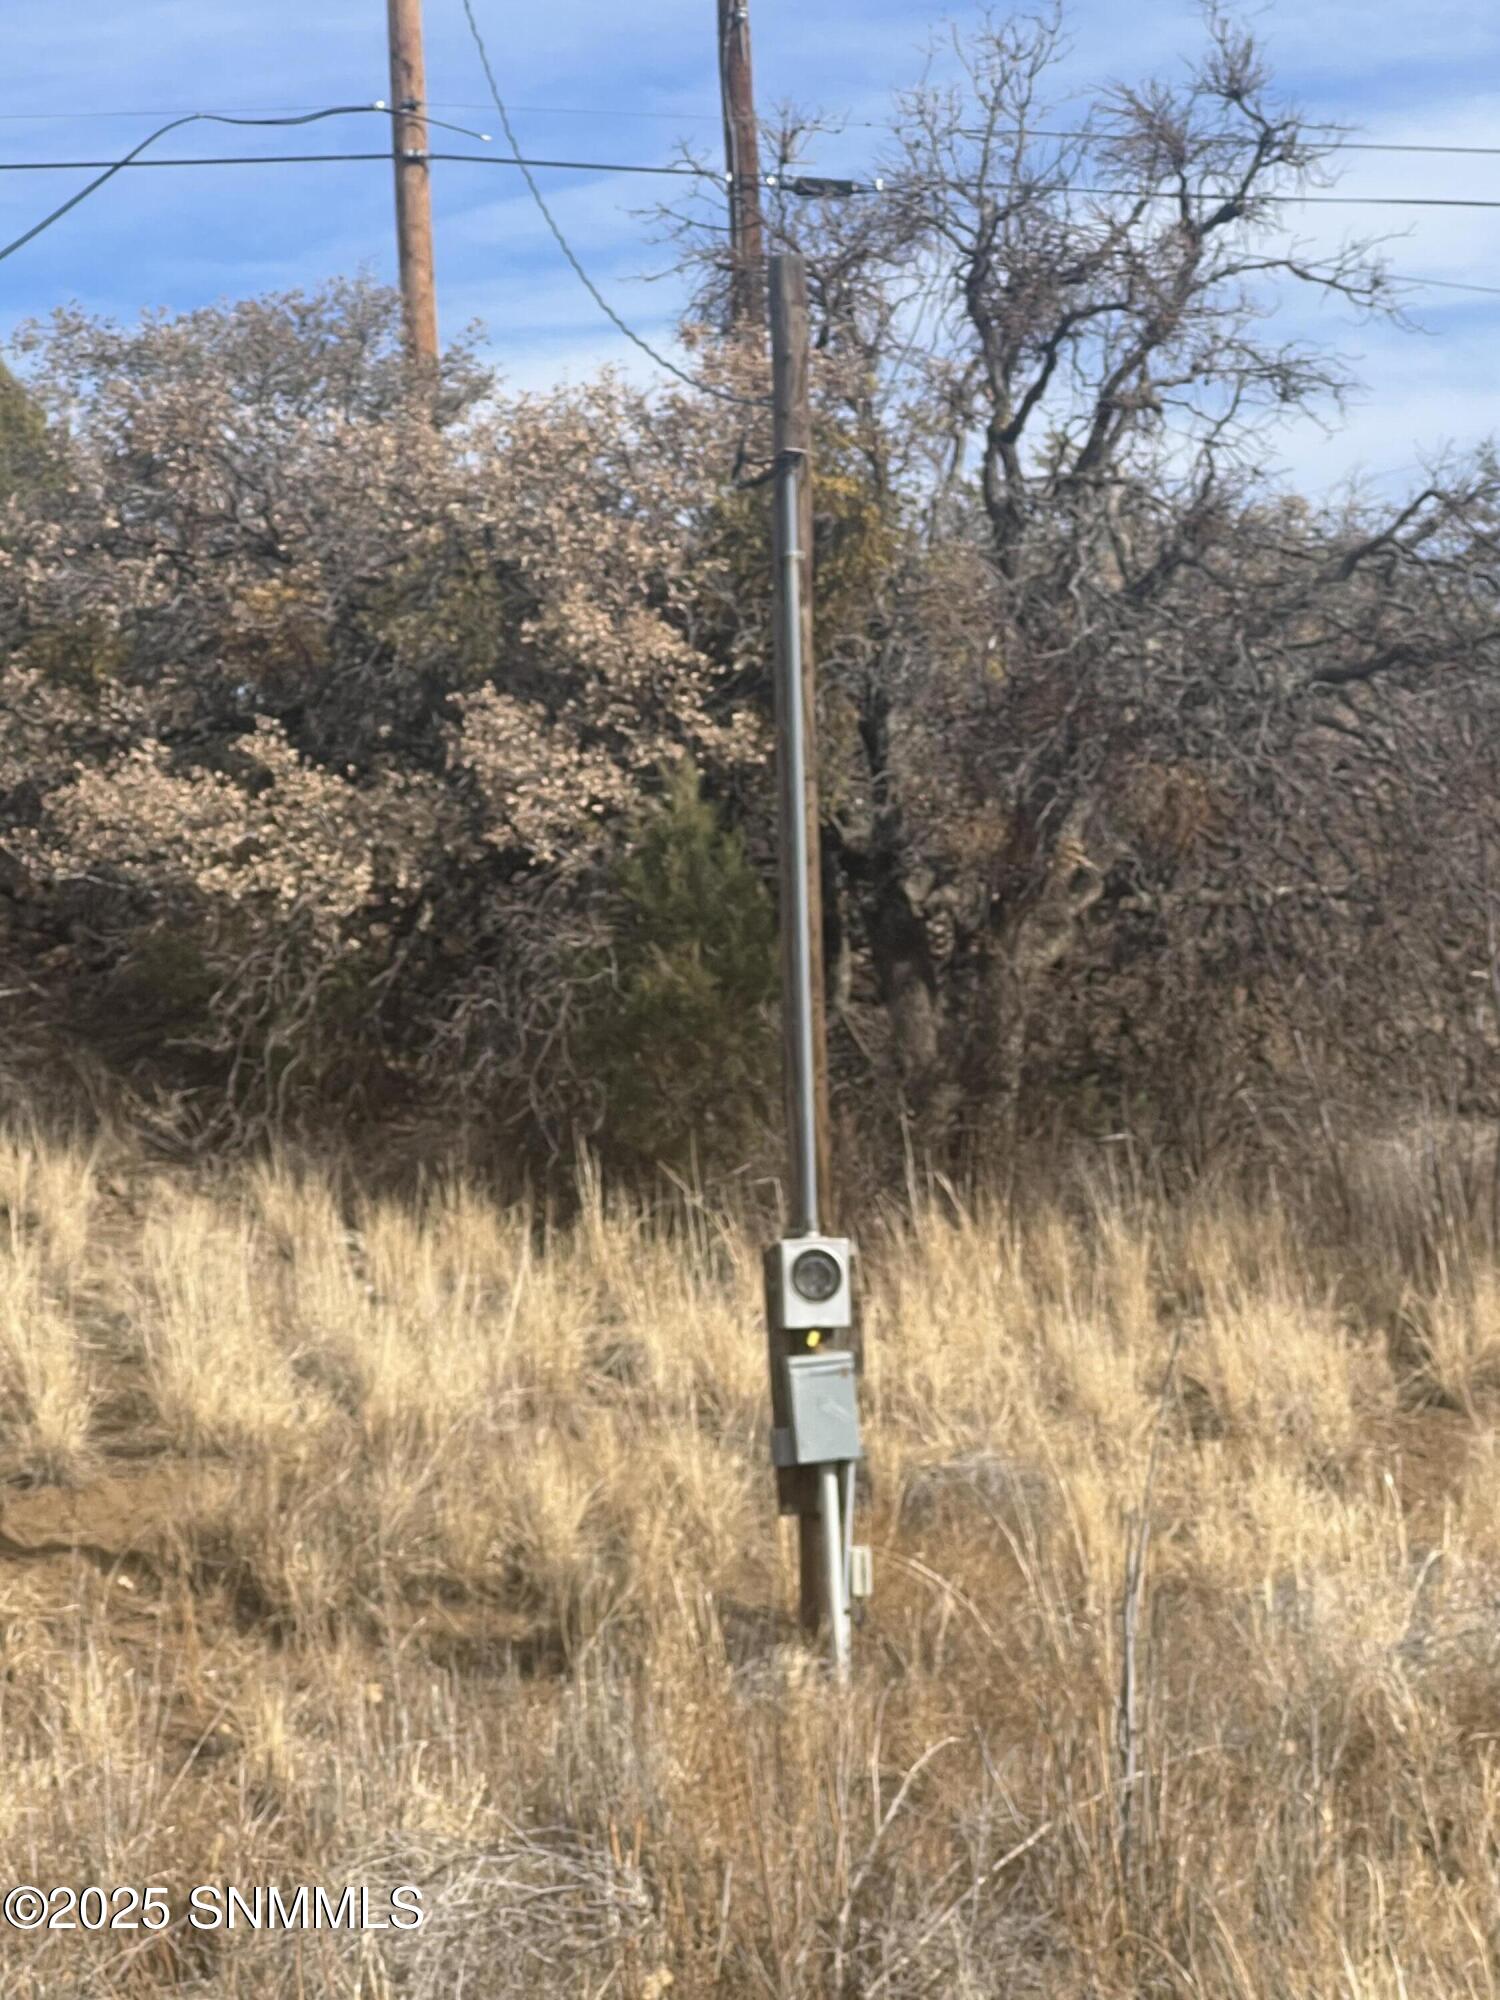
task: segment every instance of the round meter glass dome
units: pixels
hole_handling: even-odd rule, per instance
[[[824,1303],[836,1294],[842,1282],[842,1273],[839,1261],[826,1250],[814,1248],[803,1251],[793,1262],[791,1276],[793,1287],[802,1298],[812,1303]]]

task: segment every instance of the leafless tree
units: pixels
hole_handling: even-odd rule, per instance
[[[1111,86],[1063,121],[1046,102],[1063,49],[1060,18],[992,19],[943,50],[957,83],[926,83],[899,99],[881,197],[837,204],[781,200],[773,228],[808,257],[824,371],[824,434],[859,437],[872,493],[902,495],[906,534],[859,619],[825,632],[831,743],[852,753],[829,835],[856,908],[897,1074],[934,1147],[965,1125],[982,1153],[1009,1150],[1032,1032],[1070,968],[1168,953],[1179,987],[1216,965],[1227,993],[1269,952],[1284,980],[1341,982],[1355,941],[1440,878],[1454,891],[1457,822],[1433,818],[1493,695],[1499,636],[1494,601],[1495,460],[1441,466],[1411,499],[1385,510],[1361,498],[1314,508],[1285,496],[1264,471],[1286,419],[1336,414],[1352,380],[1333,345],[1280,339],[1267,303],[1300,288],[1352,317],[1401,316],[1401,297],[1369,240],[1314,258],[1287,242],[1284,201],[1329,179],[1333,147],[1277,99],[1255,39],[1211,6],[1201,55],[1178,80]],[[720,281],[715,248],[679,214],[670,223],[709,295]]]

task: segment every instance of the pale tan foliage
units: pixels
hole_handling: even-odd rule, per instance
[[[415,1072],[459,1103],[478,1077],[493,1100],[533,1089],[542,1045],[567,1093],[567,957],[543,964],[559,926],[528,923],[538,886],[568,893],[570,922],[584,918],[627,819],[675,760],[734,782],[768,752],[763,716],[720,653],[698,642],[698,602],[724,561],[687,562],[692,523],[715,499],[701,466],[732,451],[729,419],[687,395],[655,400],[612,377],[546,396],[506,396],[448,357],[444,422],[404,384],[393,300],[372,287],[328,290],[118,329],[65,312],[26,339],[37,355],[34,387],[60,424],[67,483],[11,503],[0,536],[0,632],[9,656],[0,720],[0,808],[8,838],[0,884],[0,936],[37,1004],[86,1014],[85,1034],[188,1077],[210,1131],[314,1122],[322,1093],[410,1087]]]
[[[440,819],[437,787],[409,777],[383,777],[361,790],[299,758],[276,723],[263,717],[240,747],[269,782],[253,796],[221,773],[198,770],[177,776],[161,744],[147,741],[104,770],[86,771],[52,797],[49,838],[33,843],[37,867],[61,872],[81,861],[107,861],[120,878],[149,893],[170,897],[174,888],[192,892],[209,902],[261,911],[272,921],[299,920],[335,948],[347,938],[345,927],[376,887],[376,855],[392,856],[382,886],[399,894],[414,888],[423,834],[430,840]]]

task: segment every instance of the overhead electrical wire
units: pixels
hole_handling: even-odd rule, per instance
[[[1247,206],[1263,202],[1279,205],[1305,205],[1376,206],[1500,210],[1500,198],[1440,197],[1380,195],[1279,194],[1256,192],[1244,198]],[[1180,198],[1177,189],[1152,190],[1121,188],[1098,188],[1068,183],[1061,191],[1085,196],[1147,198],[1175,201]],[[1225,192],[1204,191],[1191,193],[1189,199],[1221,203],[1239,200],[1237,196]]]
[[[1500,145],[1462,145],[1443,142],[1400,142],[1336,138],[1326,146],[1328,152],[1356,151],[1384,154],[1421,154],[1500,157]],[[608,115],[672,122],[687,120],[717,122],[721,113],[608,108]],[[599,107],[515,106],[517,114],[544,116],[587,116],[597,118],[606,114]],[[1097,140],[1104,135],[1077,130],[1036,129],[1029,135],[1035,138],[1072,141]],[[890,126],[877,120],[836,120],[830,121],[834,129],[888,131]],[[488,106],[451,101],[436,106],[441,109],[465,110],[488,110]],[[1299,128],[1304,132],[1343,131],[1341,127],[1307,125]],[[1017,134],[1019,127],[995,128],[1007,136]]]
[[[1464,291],[1500,297],[1500,287],[1465,281],[1449,280],[1430,277],[1420,277],[1393,273],[1389,276],[1394,283],[1426,287]]]
[[[102,168],[95,178],[22,234],[0,248],[0,262],[16,252],[56,223],[123,170],[142,165],[168,164],[140,159],[147,149],[169,133],[193,123],[212,122],[244,127],[296,127],[336,117],[377,113],[393,118],[396,114],[383,100],[369,103],[331,106],[296,114],[250,115],[215,112],[196,112],[179,115],[158,127],[128,153],[113,162],[63,163],[3,163],[7,171],[47,170],[61,165],[78,169]],[[446,128],[486,142],[488,135],[442,121],[428,121],[441,123]],[[192,164],[211,164],[207,160]]]
[[[500,120],[512,150],[514,162],[521,170],[534,201],[562,253],[596,305],[617,330],[653,362],[695,390],[722,401],[748,407],[767,408],[770,398],[746,397],[702,381],[658,351],[621,317],[599,290],[573,250],[546,201],[526,161],[522,157],[519,143],[498,85],[485,41],[473,11],[472,0],[462,0],[462,7]]]
[[[719,179],[718,173],[690,166],[608,162],[497,155],[473,155],[434,150],[426,156],[436,161],[498,167],[517,167],[609,173],[663,175]],[[383,163],[391,159],[388,152],[315,153],[311,154],[261,154],[136,160],[129,163],[132,168],[175,169],[198,167],[257,166],[272,164]],[[1462,291],[1500,297],[1500,286],[1414,274],[1390,273],[1391,282],[1420,287]],[[91,169],[112,163],[92,160],[16,162],[0,161],[0,173]]]
[[[156,129],[127,154],[115,160],[1,161],[0,173],[97,170],[97,177],[21,235],[0,248],[0,261],[25,246],[124,170],[279,164],[369,163],[388,160],[389,153],[360,152],[145,158],[145,150],[173,130],[198,121],[264,127],[294,127],[346,115],[397,114],[379,100],[275,115],[208,112],[182,114]],[[531,169],[680,177],[721,180],[723,175],[688,163],[662,164],[522,156],[468,0],[462,0],[512,149],[511,156],[430,151],[430,160],[520,169],[559,246],[598,306],[619,330],[660,366],[705,392],[733,401],[748,401],[697,380],[650,346],[614,312],[577,259],[531,176]],[[1500,198],[1294,194],[1266,193],[1250,199],[1282,205],[1314,204],[1395,206],[1500,210]],[[883,192],[881,183],[823,180],[816,176],[762,176],[764,186],[805,195]],[[1177,200],[1176,192],[1091,187],[1060,183],[1035,192],[1067,192],[1093,198],[1133,196]],[[1391,274],[1394,283],[1498,296],[1500,288],[1469,281]],[[427,125],[489,142],[489,135],[431,116],[431,106],[422,114]],[[1194,193],[1193,201],[1221,201],[1233,198],[1222,193]],[[1040,132],[1043,137],[1083,136]]]
[[[145,148],[171,131],[189,123],[205,121],[244,126],[297,126],[336,116],[375,113],[395,117],[390,105],[376,103],[332,107],[297,116],[255,118],[219,113],[192,113],[159,127],[128,154],[113,160],[84,159],[0,160],[0,173],[103,170],[97,178],[37,225],[33,235],[48,227],[120,171],[141,168],[387,160],[389,153],[352,152],[284,155],[204,156],[161,159],[140,158]],[[1187,190],[1186,198],[1197,202],[1291,205],[1382,206],[1500,210],[1500,197],[1483,197],[1255,192],[1243,197],[1229,190]],[[687,163],[623,162],[521,155],[511,130],[512,154],[471,155],[429,150],[427,158],[493,166],[725,180],[722,171]],[[876,194],[940,183],[894,178],[867,180],[813,175],[762,174],[761,186],[806,196]],[[1028,191],[1034,194],[1065,193],[1094,198],[1121,198],[1178,201],[1183,193],[1175,188],[1100,187],[1076,183],[1038,181]],[[489,142],[490,135],[417,112],[427,125]],[[0,257],[30,238],[30,234],[0,252]]]
[[[515,115],[600,118],[604,116],[671,123],[720,121],[721,113],[683,109],[670,111],[618,106],[511,105]],[[1500,145],[1469,145],[1430,141],[1383,141],[1339,137],[1329,143],[1328,152],[1364,152],[1380,154],[1476,157],[1500,157]],[[174,117],[180,114],[156,108],[108,110],[86,109],[34,112],[0,112],[0,124]],[[319,109],[305,104],[222,108],[215,116],[295,114]],[[1038,128],[1029,135],[1041,139],[1072,141],[1097,141],[1106,135],[1079,130]],[[471,101],[427,100],[431,110],[491,110],[491,105]],[[836,121],[840,130],[888,130],[879,120],[849,119]],[[1309,133],[1327,131],[1342,133],[1346,127],[1307,125],[1299,128]],[[1019,128],[996,127],[997,134],[1013,136]]]
[[[1374,141],[1340,138],[1330,141],[1323,149],[1327,153],[1350,151],[1400,154],[1421,153],[1500,157],[1500,146],[1470,146],[1445,143]],[[1111,134],[1078,130],[1037,128],[1024,131],[1020,127],[997,126],[992,134],[966,130],[961,135],[969,138],[1027,136],[1038,139],[1099,144],[1109,142]],[[1295,132],[1342,131],[1339,127],[1307,125],[1297,126],[1293,124]],[[467,108],[455,105],[446,108]]]
[[[616,106],[511,105],[514,115],[624,118],[672,123],[685,121],[718,123],[722,113],[684,109],[672,111]],[[1468,145],[1427,141],[1404,142],[1337,138],[1328,147],[1329,152],[1352,151],[1386,154],[1422,154],[1500,158],[1500,145]],[[0,123],[57,122],[177,116],[172,111],[145,109],[0,112]],[[318,109],[301,104],[225,108],[220,115],[264,115],[297,113]],[[1037,138],[1068,141],[1097,140],[1104,135],[1080,130],[1038,128],[1030,135]],[[428,100],[430,110],[490,110],[493,106],[473,101]],[[839,130],[888,130],[880,120],[837,120]],[[1306,125],[1303,130],[1343,132],[1345,127]],[[1010,136],[1019,128],[1001,127],[996,131]]]
[[[329,163],[386,161],[387,152],[237,155],[152,159],[138,157],[143,147],[178,126],[200,118],[241,125],[288,125],[357,112],[394,113],[384,104],[339,107],[297,118],[249,119],[217,114],[194,114],[159,129],[130,154],[118,159],[0,160],[0,173],[106,170],[38,225],[32,233],[0,252],[1,257],[62,216],[118,172],[128,169],[232,165]],[[685,163],[648,163],[498,154],[475,155],[433,150],[424,154],[428,159],[497,167],[694,178],[721,181],[728,177],[718,170]],[[1293,194],[1256,191],[1245,197],[1223,190],[1191,190],[1186,198],[1198,202],[1291,205],[1343,205],[1500,210],[1500,198],[1433,196]],[[803,196],[881,194],[928,183],[894,180],[858,181],[842,177],[762,174],[761,185],[770,192],[779,189]],[[1063,193],[1095,198],[1127,198],[1176,202],[1183,197],[1179,190],[1037,182],[1029,191],[1034,194]],[[490,136],[425,116],[425,123],[487,141]]]
[[[1500,210],[1500,198],[1441,196],[1297,194],[1255,190],[1248,193],[1224,189],[1182,189],[1174,186],[1134,187],[1124,184],[1106,187],[1040,178],[1025,185],[1024,192],[1033,196],[1059,193],[1105,199],[1129,199],[1177,203],[1182,200],[1248,208],[1263,204],[1281,206],[1319,205],[1412,207],[1417,208]],[[890,177],[876,187],[867,184],[860,192],[885,191],[902,188],[918,191],[955,184],[954,177],[941,178],[914,176],[908,178]]]
[[[391,152],[348,152],[303,154],[263,154],[146,158],[115,163],[99,160],[0,161],[0,174],[64,170],[85,170],[114,164],[117,168],[175,168],[240,164],[390,162]],[[507,155],[475,155],[429,150],[422,157],[440,161],[457,161],[490,166],[525,167],[639,175],[667,175],[721,180],[726,177],[713,170],[686,165],[635,163],[529,157],[520,159]]]
[[[0,113],[0,122],[10,123],[85,120],[110,120],[122,118],[148,118],[165,119],[188,115],[179,109],[157,107],[111,110],[71,110]],[[316,110],[322,107],[302,104],[288,105],[222,106],[214,107],[219,115],[250,116],[291,115]],[[453,105],[444,108],[477,108]]]

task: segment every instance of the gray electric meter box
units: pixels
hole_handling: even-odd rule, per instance
[[[850,1271],[851,1248],[847,1239],[808,1234],[775,1242],[765,1254],[767,1303],[772,1328],[785,1332],[818,1331],[824,1333],[846,1331],[852,1326]]]
[[[858,1420],[854,1356],[847,1351],[831,1350],[794,1355],[785,1362],[788,1424],[773,1432],[773,1461],[779,1466],[827,1465],[856,1460],[863,1457]]]

